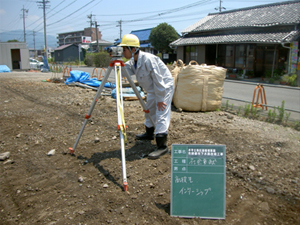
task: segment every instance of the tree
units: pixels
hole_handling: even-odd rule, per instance
[[[20,42],[16,39],[12,39],[14,40],[9,40],[6,42]]]
[[[178,39],[179,36],[175,29],[170,25],[169,25],[166,23],[161,23],[156,27],[152,29],[149,38],[149,40],[152,46],[157,50],[161,52],[166,52],[164,53],[172,52],[172,50],[169,46],[170,43]]]

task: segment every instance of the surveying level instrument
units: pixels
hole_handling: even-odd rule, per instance
[[[123,185],[124,191],[127,191],[127,181],[126,170],[125,147],[125,143],[127,139],[126,136],[126,128],[124,116],[123,102],[122,87],[122,76],[126,78],[129,82],[133,90],[141,104],[143,108],[143,110],[146,114],[151,120],[154,125],[148,109],[146,109],[146,105],[141,96],[130,76],[125,68],[125,65],[121,58],[120,51],[121,47],[113,47],[109,53],[113,56],[110,63],[109,67],[99,87],[90,107],[87,114],[86,114],[84,122],[78,135],[73,148],[69,148],[71,154],[74,154],[76,148],[81,137],[85,127],[99,98],[100,97],[105,84],[112,70],[114,69],[115,80],[116,86],[116,94],[118,125],[118,129],[120,133],[121,151],[122,166],[123,178]]]
[[[119,46],[112,46],[114,47],[109,47],[107,48],[107,52],[113,57],[122,57],[123,52],[123,48]]]

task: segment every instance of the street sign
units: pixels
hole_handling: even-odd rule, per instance
[[[225,219],[226,179],[226,171],[225,167],[226,163],[226,147],[223,145],[191,145],[173,144],[172,149],[171,187],[171,216],[174,216],[190,218],[197,217],[211,219]]]
[[[86,36],[82,36],[82,43],[91,43],[91,37]]]

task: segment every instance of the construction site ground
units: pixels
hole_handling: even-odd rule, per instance
[[[174,225],[217,224],[252,224],[259,225],[300,224],[300,132],[292,128],[241,117],[224,111],[204,112],[182,112],[172,107],[171,122],[168,138],[168,146],[170,150],[172,144],[209,144],[226,145],[226,219],[179,218],[170,216],[171,166],[171,154],[167,154],[156,160],[148,160],[147,155],[155,149],[155,141],[135,141],[135,135],[144,132],[144,114],[138,101],[124,101],[125,120],[127,127],[126,162],[128,185],[128,192],[123,191],[120,136],[117,127],[117,118],[116,101],[108,95],[101,96],[85,129],[73,156],[69,154],[68,148],[73,146],[96,91],[62,83],[44,82],[51,77],[51,73],[12,72],[0,74],[0,154],[10,152],[9,158],[0,162],[0,223],[6,225],[21,224],[25,225],[42,224],[52,225],[81,224],[170,224]],[[52,156],[46,155],[54,148],[56,153]]]

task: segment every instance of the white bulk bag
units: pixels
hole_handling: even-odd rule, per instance
[[[204,64],[200,65],[192,65],[190,61],[189,65],[182,68],[177,76],[177,85],[174,92],[173,101],[175,107],[180,108],[186,111],[213,111],[220,108],[222,99],[224,81],[226,76],[226,69],[221,67],[213,66],[208,66]]]

